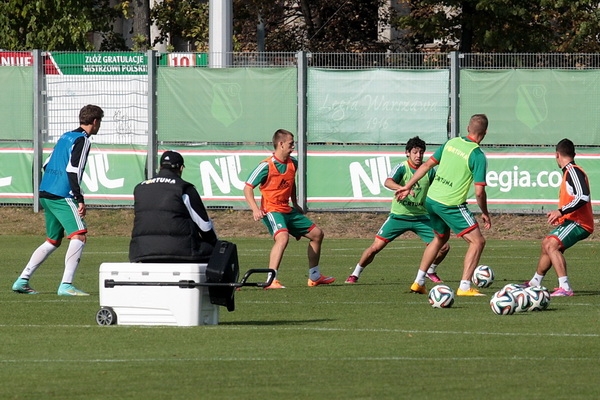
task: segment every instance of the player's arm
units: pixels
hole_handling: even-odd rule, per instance
[[[403,163],[400,163],[392,170],[384,182],[384,186],[389,189],[395,191],[401,188],[400,183],[405,172],[405,168]]]
[[[573,190],[573,199],[559,210],[562,215],[570,213],[586,205],[590,200],[590,189],[583,172],[578,168],[570,168],[566,177],[567,183]]]
[[[573,212],[587,204],[591,200],[590,193],[590,189],[584,173],[578,168],[569,168],[566,177],[566,183],[572,188],[573,198],[569,203],[556,210],[547,213],[548,223],[553,225],[557,223],[560,217]]]
[[[86,165],[89,152],[90,143],[84,138],[82,137],[75,140],[70,156],[70,159],[66,170],[71,192],[74,198],[78,203],[78,212],[80,216],[85,216],[86,210],[84,199],[80,184],[84,169]]]
[[[431,157],[417,169],[414,174],[408,182],[395,191],[395,195],[398,200],[401,200],[407,197],[410,193],[411,189],[414,185],[417,182],[424,176],[428,173],[428,171],[437,165],[438,161]]]
[[[209,217],[206,209],[195,187],[191,185],[185,189],[183,196],[183,201],[189,213],[191,218],[198,227],[199,227],[202,240],[214,246],[217,240],[217,236],[212,221]]]
[[[257,221],[261,220],[266,214],[260,209],[255,200],[254,195],[254,188],[262,183],[266,181],[268,174],[268,163],[262,161],[254,170],[246,181],[243,191],[245,199],[247,203],[252,211],[254,220]]]
[[[473,175],[476,201],[481,211],[484,228],[487,229],[491,228],[491,220],[488,209],[487,200],[487,194],[485,189],[486,185],[487,165],[487,161],[483,152],[479,149],[472,152],[469,159],[469,166]]]

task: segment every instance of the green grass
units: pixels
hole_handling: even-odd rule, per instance
[[[504,316],[493,315],[488,305],[489,295],[507,283],[524,281],[532,276],[539,252],[538,241],[489,241],[481,261],[496,271],[496,283],[486,290],[487,298],[458,298],[451,309],[431,309],[424,295],[408,294],[424,246],[416,240],[399,240],[390,244],[367,269],[356,286],[343,284],[370,240],[325,240],[322,259],[322,271],[338,278],[335,285],[307,288],[306,241],[290,242],[279,276],[288,289],[271,292],[249,287],[236,293],[236,311],[229,313],[222,307],[218,326],[178,327],[98,326],[94,320],[98,307],[98,266],[103,262],[126,262],[128,238],[90,238],[74,283],[92,294],[86,298],[61,298],[55,294],[63,269],[64,245],[37,272],[30,284],[42,293],[36,296],[16,295],[9,289],[41,237],[0,236],[1,261],[0,322],[0,399],[182,399],[397,399],[401,398],[450,399],[507,399],[524,398],[591,399],[600,397],[600,283],[598,279],[598,243],[584,241],[568,251],[569,273],[576,297],[552,299],[548,311]],[[242,273],[251,268],[265,268],[272,241],[266,239],[241,239],[237,242]],[[438,273],[456,290],[465,250],[462,240],[451,239],[452,250]],[[550,289],[556,285],[556,276],[552,271],[544,282]]]

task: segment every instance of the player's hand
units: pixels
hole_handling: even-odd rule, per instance
[[[483,221],[483,225],[486,230],[491,228],[491,219],[489,215],[487,214],[482,214],[481,216]]]
[[[262,220],[265,215],[265,214],[262,210],[258,209],[253,211],[253,217],[254,221],[258,221]]]
[[[79,203],[78,206],[78,213],[80,217],[85,217],[86,213],[86,208],[85,203]]]
[[[294,208],[300,213],[303,214],[305,214],[305,210],[298,204],[293,204]]]
[[[547,213],[547,222],[551,225],[557,225],[558,223],[559,218],[562,216],[561,212],[558,210],[554,210]]]
[[[403,200],[405,198],[409,195],[413,195],[414,197],[414,193],[410,188],[402,186],[403,187],[401,187],[395,191],[395,198],[399,201]]]

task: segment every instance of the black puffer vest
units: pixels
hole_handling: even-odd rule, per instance
[[[135,217],[129,251],[129,258],[131,262],[206,262],[212,251],[212,246],[202,241],[197,225],[193,222],[183,201],[182,196],[187,187],[193,186],[182,179],[173,171],[166,169],[162,169],[155,178],[139,183],[134,190],[134,205]]]

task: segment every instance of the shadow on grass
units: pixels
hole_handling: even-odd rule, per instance
[[[247,326],[249,325],[264,326],[268,326],[289,325],[293,325],[315,323],[332,322],[336,319],[312,319],[308,320],[283,320],[261,321],[240,321],[220,322],[219,325],[232,325],[230,326],[241,325]]]

